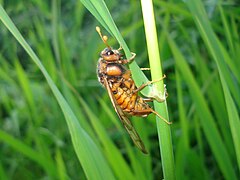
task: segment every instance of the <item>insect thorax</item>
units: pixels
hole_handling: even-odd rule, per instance
[[[113,80],[115,79],[116,81],[121,78],[124,73],[126,72],[126,68],[121,64],[113,62],[108,62],[103,59],[104,58],[99,58],[97,67],[97,71],[98,79],[101,84],[103,84],[103,78],[106,78],[108,80]]]

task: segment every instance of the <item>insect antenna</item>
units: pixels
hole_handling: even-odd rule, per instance
[[[105,45],[109,48],[107,49],[111,49],[111,48],[108,44],[107,42],[108,38],[106,35],[102,35],[100,27],[96,26],[96,30],[100,36]]]

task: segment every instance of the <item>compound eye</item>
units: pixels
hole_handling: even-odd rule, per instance
[[[106,55],[113,55],[115,53],[111,50],[107,50],[106,53]]]

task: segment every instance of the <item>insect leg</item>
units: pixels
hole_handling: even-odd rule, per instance
[[[151,113],[154,113],[156,115],[166,123],[170,125],[171,124],[173,123],[168,121],[164,118],[151,108],[147,108],[149,109],[138,110],[134,110],[134,109],[127,111],[129,110],[123,110],[130,113],[131,112],[133,112],[135,114],[140,114],[145,115],[146,114],[147,115]]]
[[[139,68],[143,71],[144,70],[152,70],[149,68]]]
[[[118,49],[118,51],[122,50],[123,49],[121,45],[120,46]]]
[[[133,91],[133,93],[136,93],[140,91],[146,87],[147,86],[156,82],[158,82],[164,79],[165,77],[166,79],[166,75],[164,74],[165,75],[161,78],[157,80],[150,81],[144,84],[143,84]]]
[[[146,102],[151,102],[155,99],[151,98],[145,97],[142,99]]]
[[[153,114],[154,113],[156,115],[165,122],[170,125],[171,124],[173,123],[168,121],[160,115],[155,111],[152,109],[151,108]]]
[[[132,57],[129,59],[125,59],[118,61],[120,64],[127,64],[133,61],[136,56],[136,54],[132,52],[131,51]]]

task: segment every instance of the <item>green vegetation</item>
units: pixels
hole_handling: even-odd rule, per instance
[[[240,6],[233,1],[220,2],[210,4],[199,0],[182,2],[153,0],[155,20],[148,8],[151,3],[141,6],[141,1],[111,1],[93,0],[67,1],[8,1],[0,0],[0,7],[0,87],[0,179],[139,179],[218,179],[240,179],[240,72],[238,68],[240,64]],[[174,123],[170,126],[154,115],[144,118],[135,117],[131,118],[150,154],[145,155],[135,148],[114,111],[106,91],[97,81],[96,66],[100,51],[105,47],[95,30],[95,26],[100,26],[103,33],[108,35],[110,45],[117,49],[120,43],[128,59],[133,51],[137,54],[136,61],[130,65],[135,82],[139,85],[151,78],[158,79],[165,73],[168,77],[164,79],[169,95],[166,103],[156,103],[152,104],[161,115]],[[163,82],[158,82],[156,88],[163,92]],[[154,87],[150,86],[141,93],[147,95]],[[151,67],[151,71],[141,71],[139,67]]]

